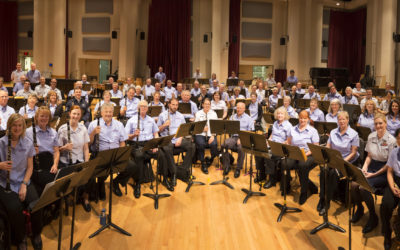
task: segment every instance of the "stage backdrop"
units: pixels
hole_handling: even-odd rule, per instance
[[[191,0],[152,0],[150,7],[149,14],[148,40],[147,59],[147,65],[150,66],[152,78],[158,70],[158,66],[162,66],[166,74],[167,78],[174,81],[178,81],[190,76],[190,44],[191,32],[190,28],[191,24]]]
[[[365,64],[365,56],[366,46],[365,42],[366,36],[366,8],[361,9],[353,12],[344,12],[331,10],[330,14],[329,33],[328,58],[328,68],[339,68],[344,67],[350,69],[350,81],[355,82],[359,81],[360,75],[364,72]]]
[[[0,76],[3,76],[5,81],[10,81],[11,73],[15,68],[17,62],[18,50],[18,31],[17,8],[17,2],[8,2],[0,1]]]
[[[230,0],[229,21],[229,46],[228,69],[228,74],[229,76],[233,70],[238,74],[239,68],[240,38],[241,6],[241,0]]]

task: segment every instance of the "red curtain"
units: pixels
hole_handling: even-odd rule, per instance
[[[240,47],[240,30],[241,4],[241,0],[230,0],[229,21],[229,46],[228,69],[228,77],[233,70],[238,74],[239,69]]]
[[[152,76],[158,71],[158,67],[162,66],[168,79],[175,81],[179,81],[186,77],[190,77],[190,49],[191,27],[191,0],[152,0],[149,11],[148,43],[147,54],[147,63],[150,67]]]
[[[350,81],[355,82],[359,80],[360,76],[364,71],[365,65],[365,54],[366,48],[365,44],[366,34],[366,8],[361,9],[353,12],[344,12],[331,10],[330,15],[329,34],[328,57],[328,68],[348,68],[350,72]]]
[[[287,70],[285,69],[275,69],[275,73],[274,78],[276,82],[281,82],[283,84],[285,81],[286,83],[287,75]]]
[[[18,34],[17,11],[17,2],[6,2],[0,1],[0,76],[3,76],[5,81],[10,81],[11,73],[15,68],[17,62],[18,50]]]

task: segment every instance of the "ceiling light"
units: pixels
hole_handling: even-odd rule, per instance
[[[340,3],[338,2],[337,1],[336,6],[340,6]]]

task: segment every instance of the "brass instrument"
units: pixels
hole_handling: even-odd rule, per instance
[[[36,127],[34,119],[34,117],[32,117],[32,125],[33,139],[34,147],[36,148],[38,146],[37,141]],[[37,171],[39,168],[39,159],[38,154],[35,154],[34,161],[34,166],[36,166]]]
[[[67,139],[68,141],[66,142],[71,143],[70,130],[70,123],[71,122],[67,121]],[[72,152],[70,151],[68,151],[69,163],[69,165],[72,165]]]
[[[11,147],[11,143],[12,137],[11,130],[9,130],[8,139],[8,148],[7,161],[11,161],[11,152],[12,154],[11,149],[12,151]],[[10,171],[7,171],[7,176],[5,192],[7,193],[11,192],[10,183]]]

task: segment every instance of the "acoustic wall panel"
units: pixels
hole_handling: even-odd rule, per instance
[[[270,58],[271,56],[271,44],[269,43],[242,43],[241,54],[242,58]]]
[[[18,32],[20,33],[24,32],[33,31],[34,24],[33,19],[25,19],[21,20],[18,20]]]
[[[112,14],[113,12],[113,0],[86,0],[85,3],[85,12],[88,13],[108,13]]]
[[[249,18],[259,18],[272,19],[272,13],[273,7],[272,3],[266,2],[245,1],[243,1],[242,4],[242,17]]]
[[[247,22],[243,22],[242,25],[242,31],[241,29],[243,39],[271,39],[272,37],[272,23],[259,23]]]
[[[82,18],[82,33],[109,33],[110,31],[110,18],[108,17],[90,17],[92,18],[84,17],[86,18]]]
[[[25,37],[18,37],[18,50],[32,50],[33,48],[33,38]]]
[[[83,51],[86,52],[110,52],[111,50],[111,39],[108,37],[84,37],[83,40]]]
[[[24,2],[18,2],[18,16],[25,15],[33,15],[34,9],[33,5],[33,1],[28,1]]]

